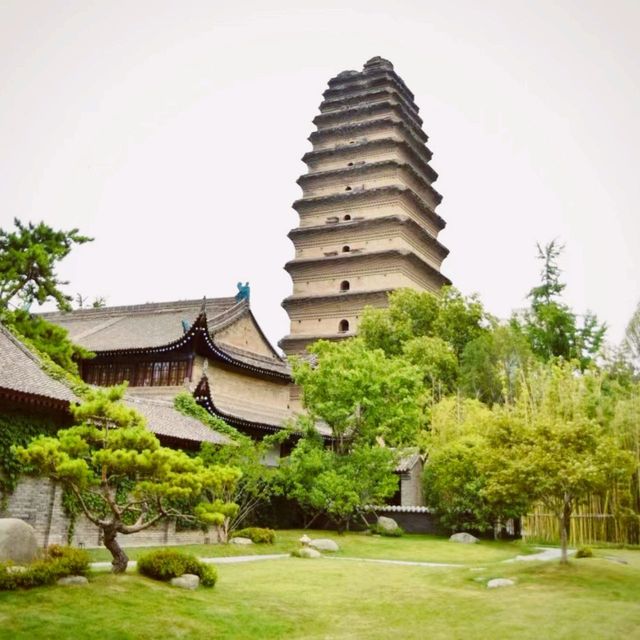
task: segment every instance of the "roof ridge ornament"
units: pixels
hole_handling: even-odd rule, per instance
[[[206,296],[203,296],[202,302],[200,310],[201,315],[202,313],[206,314],[206,303],[207,301]]]
[[[245,282],[243,286],[242,282],[238,282],[237,287],[238,291],[235,297],[236,302],[242,302],[243,300],[250,301],[250,289],[249,282]]]

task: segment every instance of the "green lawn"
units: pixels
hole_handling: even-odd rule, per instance
[[[616,564],[601,558],[579,560],[564,568],[555,563],[490,564],[484,572],[471,568],[430,568],[366,563],[357,561],[284,559],[219,567],[220,579],[217,587],[189,592],[133,575],[96,574],[85,587],[45,587],[24,592],[0,593],[0,637],[18,640],[38,638],[105,640],[176,638],[207,638],[367,639],[384,638],[475,639],[500,638],[572,640],[636,637],[640,622],[640,551],[619,551],[610,554],[627,558],[629,565]],[[488,591],[484,582],[490,577],[514,577],[518,583],[513,587]],[[485,559],[495,559],[489,546]],[[388,540],[373,539],[386,546]]]
[[[248,546],[215,544],[211,545],[192,545],[175,547],[202,557],[218,557],[238,555],[289,553],[299,545],[298,540],[305,533],[313,538],[331,538],[337,541],[342,550],[336,555],[363,558],[376,558],[465,564],[479,562],[495,562],[532,552],[534,548],[521,542],[506,542],[482,541],[474,545],[452,543],[446,538],[423,535],[406,535],[401,538],[389,538],[366,535],[362,533],[347,533],[341,536],[330,531],[278,530],[276,534],[276,543],[272,545],[258,544]],[[106,549],[89,550],[93,561],[110,561],[111,557]],[[150,548],[128,548],[127,553],[131,559],[136,559],[140,555],[147,552]],[[121,536],[121,544],[126,545],[126,536]]]

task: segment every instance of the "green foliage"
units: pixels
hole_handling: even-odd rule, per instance
[[[137,562],[137,569],[140,574],[153,579],[163,581],[169,581],[186,573],[200,576],[200,585],[207,587],[213,587],[217,580],[217,571],[215,567],[200,561],[193,555],[170,549],[161,549],[141,556]]]
[[[455,529],[468,528],[487,529],[508,518],[523,515],[536,504],[542,504],[561,524],[563,548],[565,552],[570,517],[575,508],[589,500],[591,496],[611,491],[616,495],[620,506],[624,503],[623,496],[629,494],[631,472],[638,465],[611,428],[615,414],[605,391],[606,375],[592,370],[578,375],[570,363],[535,366],[528,372],[514,401],[491,409],[477,402],[448,399],[433,408],[432,430],[424,442],[430,454],[425,470],[425,490],[428,504],[434,508],[445,525]],[[640,412],[632,409],[631,414],[637,418]],[[622,407],[619,397],[614,404]]]
[[[438,337],[421,336],[406,341],[403,346],[403,357],[405,361],[417,367],[422,373],[424,385],[430,389],[434,398],[439,398],[446,394],[454,392],[457,386],[458,378],[458,359],[451,344]]]
[[[225,521],[223,527],[217,531],[223,541],[227,540],[229,531],[237,528],[251,519],[257,510],[268,503],[272,496],[281,492],[280,476],[277,468],[263,464],[272,447],[277,445],[290,435],[287,431],[283,431],[256,442],[239,433],[234,446],[219,447],[204,442],[198,455],[207,466],[216,465],[230,466],[239,469],[242,474],[236,483],[228,487],[229,491],[221,495],[222,500],[237,505],[237,511]]]
[[[395,463],[393,453],[388,449],[377,446],[359,445],[348,452],[340,454],[325,448],[317,439],[303,437],[283,465],[282,473],[288,495],[296,500],[314,518],[321,514],[328,516],[341,531],[358,515],[362,515],[367,505],[382,503],[397,491],[398,479],[394,472]]]
[[[505,519],[519,515],[525,507],[516,494],[500,502],[491,502],[483,496],[488,480],[487,473],[484,468],[487,452],[486,435],[493,427],[496,417],[487,407],[478,401],[451,397],[443,400],[433,408],[431,429],[424,442],[429,455],[423,474],[425,500],[436,512],[442,525],[452,531],[471,529],[483,531],[491,528],[500,518]]]
[[[460,371],[461,387],[466,394],[490,405],[497,402],[513,402],[517,394],[520,380],[526,373],[533,360],[533,355],[527,339],[516,322],[505,325],[495,324],[490,330],[467,344],[462,354]]]
[[[27,445],[32,438],[43,434],[50,435],[55,434],[60,425],[55,419],[49,416],[34,414],[27,415],[17,411],[0,412],[0,506],[2,500],[15,489],[22,470],[22,466],[13,450],[14,446]]]
[[[232,440],[237,441],[248,438],[233,427],[224,422],[221,418],[212,415],[205,409],[197,404],[192,394],[185,391],[179,393],[174,399],[174,407],[182,414],[199,420],[213,430],[230,437]]]
[[[24,341],[39,354],[45,354],[57,365],[74,376],[78,375],[77,361],[81,359],[88,359],[96,355],[91,352],[69,341],[67,330],[51,323],[41,317],[34,316],[23,310],[16,310],[11,312],[6,312],[2,317],[3,323],[10,328]]]
[[[640,377],[640,302],[639,302],[627,325],[624,339],[623,346],[635,371],[636,375]]]
[[[189,456],[183,452],[162,447],[154,434],[146,430],[142,416],[120,402],[125,386],[91,390],[82,404],[71,409],[79,425],[58,432],[57,437],[39,436],[26,447],[17,447],[14,452],[30,473],[47,476],[61,483],[64,489],[71,493],[88,519],[102,530],[105,544],[114,556],[114,571],[126,570],[126,556],[117,543],[116,535],[135,533],[151,526],[163,518],[182,516],[200,520],[206,524],[220,524],[235,507],[218,498],[239,480],[240,470],[227,466],[206,466],[200,458]]]
[[[523,314],[523,329],[534,353],[545,361],[559,357],[568,360],[577,360],[582,371],[591,364],[601,347],[607,327],[597,321],[596,316],[590,313],[585,314],[580,327],[575,313],[565,304],[559,300],[566,285],[560,282],[561,271],[558,265],[558,260],[564,248],[554,240],[544,247],[538,246],[538,257],[543,263],[541,274],[541,284],[530,291],[531,308]]]
[[[53,545],[47,549],[43,558],[30,564],[19,571],[12,570],[12,563],[0,563],[0,591],[30,588],[54,583],[62,577],[73,575],[85,575],[89,568],[89,556],[84,550]]]
[[[581,547],[577,549],[575,556],[575,557],[579,559],[582,558],[590,558],[594,556],[593,551],[591,547],[585,546],[586,547]]]
[[[467,343],[483,334],[487,316],[477,296],[465,297],[453,287],[443,287],[438,295],[428,292],[419,292],[409,289],[399,289],[389,294],[389,307],[385,309],[366,309],[359,327],[359,333],[368,349],[382,349],[388,356],[401,355],[405,343],[415,338],[426,337],[438,338],[450,345],[456,356],[460,357]]]
[[[403,536],[405,532],[400,526],[394,529],[388,529],[383,527],[376,523],[369,526],[369,530],[372,534],[377,535],[384,537],[398,538]]]
[[[354,339],[338,342],[317,341],[309,350],[317,359],[315,364],[300,360],[294,362],[294,380],[302,386],[304,404],[312,416],[324,420],[330,427],[337,442],[338,449],[345,450],[349,440],[358,440],[371,444],[380,438],[393,447],[413,443],[424,423],[422,404],[422,375],[418,368],[396,358],[388,358],[381,349],[368,349],[362,340]]]
[[[233,537],[244,537],[249,538],[252,542],[260,544],[273,544],[275,541],[275,533],[274,529],[254,527],[247,527],[249,528],[240,529],[233,532]]]
[[[59,281],[55,270],[58,262],[68,255],[74,244],[83,244],[92,240],[88,237],[80,235],[77,229],[66,231],[57,231],[42,222],[35,224],[30,222],[25,224],[14,218],[15,231],[0,230],[0,311],[6,309],[13,299],[19,298],[27,305],[37,301],[40,305],[52,297],[60,310],[71,310],[70,297],[64,294],[59,287],[67,283]]]

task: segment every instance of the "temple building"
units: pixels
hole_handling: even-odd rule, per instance
[[[68,386],[49,375],[38,357],[0,323],[0,429],[16,424],[29,425],[31,437],[38,434],[54,436],[58,429],[71,426],[73,422],[70,406],[80,400]],[[63,507],[63,490],[58,484],[46,478],[25,476],[16,487],[4,493],[0,485],[0,518],[9,517],[19,518],[33,526],[39,545],[67,542],[69,530],[74,530],[72,541],[90,546],[100,545],[97,528],[83,517],[70,529],[71,523]],[[147,428],[157,436],[162,445],[196,452],[204,442],[222,446],[234,446],[229,438],[194,418],[184,415],[175,409],[172,403],[163,398],[128,397],[124,400],[127,405],[134,408],[144,416]],[[177,532],[174,522],[136,534],[132,540],[133,545],[202,542],[202,532]]]
[[[438,176],[429,163],[432,156],[413,95],[388,60],[376,57],[369,60],[361,71],[344,71],[331,79],[314,122],[317,127],[309,139],[313,147],[303,158],[309,171],[297,180],[304,194],[293,205],[299,216],[299,225],[288,234],[295,247],[295,257],[284,266],[293,280],[293,293],[282,302],[290,318],[290,332],[279,344],[287,354],[299,354],[316,339],[338,339],[355,335],[364,307],[386,307],[388,292],[406,286],[421,291],[436,291],[449,281],[439,270],[448,250],[436,239],[446,223],[435,211],[443,197],[432,187]]]
[[[129,382],[128,397],[134,401],[171,403],[178,393],[188,390],[200,405],[240,431],[256,439],[285,427],[293,417],[289,404],[290,371],[287,362],[271,345],[264,335],[251,311],[247,292],[243,290],[235,297],[231,297],[75,310],[71,312],[42,314],[46,319],[66,329],[71,340],[95,353],[95,357],[79,363],[81,378],[88,383],[103,386]]]

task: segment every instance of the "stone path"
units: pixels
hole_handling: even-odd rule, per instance
[[[525,562],[532,561],[542,561],[559,560],[561,556],[561,549],[553,547],[535,547],[540,550],[538,553],[526,555],[519,555],[512,559],[504,560],[508,563],[521,561]],[[567,554],[571,555],[576,553],[576,549],[569,549]]]
[[[469,566],[464,564],[398,560],[384,559],[378,559],[326,555],[322,557],[334,560],[353,561],[408,566],[462,568]],[[199,558],[202,562],[214,564],[231,564],[288,558],[290,554],[268,554],[264,555],[255,555]],[[527,555],[519,555],[514,558],[503,560],[504,563],[537,561],[548,561],[560,559],[561,552],[560,548],[536,547],[540,552]],[[91,568],[97,570],[111,570],[111,562],[91,562]],[[128,569],[136,568],[137,562],[133,560],[128,562]],[[574,554],[576,550],[570,549],[569,554]]]
[[[324,558],[335,560],[358,561],[363,562],[410,566],[433,567],[465,567],[466,565],[459,564],[415,561],[390,560],[388,559],[375,559],[351,557],[345,557],[325,555]]]

